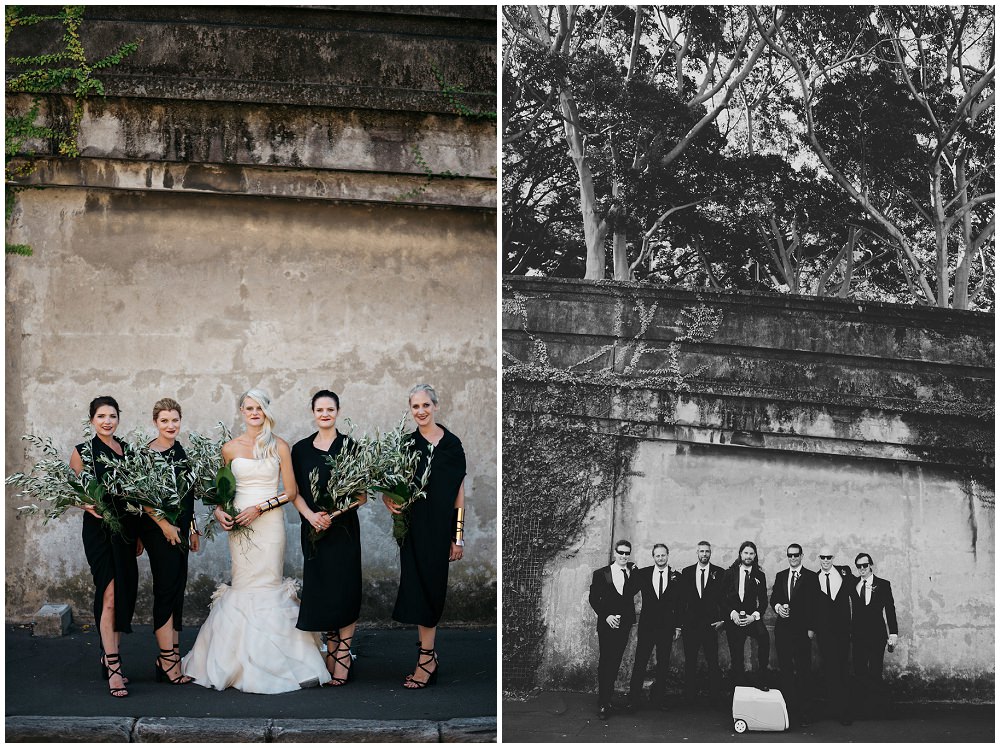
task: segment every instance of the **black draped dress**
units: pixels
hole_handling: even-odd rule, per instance
[[[426,497],[413,503],[409,509],[409,528],[400,550],[401,570],[399,588],[392,618],[398,622],[431,627],[437,626],[444,608],[449,568],[449,556],[455,529],[455,501],[466,472],[466,459],[461,440],[442,426],[444,434],[433,452]],[[412,434],[416,447],[422,452],[417,474],[421,475],[425,466],[429,444],[417,429]]]
[[[357,510],[351,510],[333,518],[330,529],[315,544],[310,540],[311,524],[301,515],[301,540],[304,557],[303,568],[303,582],[297,628],[306,631],[335,631],[358,620],[361,606],[361,559],[360,526]],[[299,441],[292,447],[292,461],[296,483],[300,494],[312,511],[322,511],[315,503],[310,487],[309,474],[314,468],[319,470],[319,486],[324,486],[329,481],[331,470],[324,457],[334,457],[344,448],[351,448],[353,441],[339,433],[328,450],[320,450],[313,445],[318,432]]]
[[[102,615],[104,590],[113,582],[115,611],[114,631],[132,633],[131,624],[135,608],[138,588],[138,570],[136,558],[137,517],[125,511],[124,503],[116,495],[107,495],[111,509],[121,522],[123,529],[121,534],[112,533],[105,523],[88,513],[84,513],[82,529],[82,539],[87,560],[91,568],[95,586],[94,609],[95,625],[99,628]],[[101,481],[110,468],[99,459],[101,454],[107,455],[114,460],[122,459],[120,455],[95,436],[91,441],[76,445],[75,449],[79,453],[87,471]],[[124,452],[125,445],[115,437]]]
[[[182,545],[171,545],[157,524],[149,515],[144,513],[138,520],[138,532],[149,558],[153,584],[153,613],[154,629],[160,629],[173,615],[173,630],[182,631],[182,619],[183,603],[188,571],[188,551],[187,544],[190,533],[190,527],[194,512],[194,494],[192,489],[181,501],[182,510],[177,519]],[[173,463],[175,470],[187,469],[187,455],[181,444],[176,441],[173,446],[161,454]]]

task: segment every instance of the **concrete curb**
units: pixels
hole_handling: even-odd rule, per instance
[[[346,742],[496,742],[497,717],[461,718],[441,722],[430,720],[274,719],[245,719],[166,717],[62,717],[12,716],[6,718],[5,742],[125,742],[136,743],[267,742],[323,743]]]

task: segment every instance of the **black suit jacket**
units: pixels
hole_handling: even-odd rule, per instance
[[[739,597],[739,577],[744,574],[743,565],[729,568],[725,575],[721,608],[721,613],[726,620],[731,620],[731,611],[744,611],[749,617],[755,611],[759,613],[762,620],[767,608],[767,596],[766,579],[764,573],[758,568],[751,570],[749,579],[744,591],[744,599]]]
[[[659,628],[672,630],[680,626],[681,598],[681,575],[675,570],[668,566],[664,574],[665,589],[662,597],[656,597],[659,581],[659,570],[654,565],[636,570],[630,577],[628,592],[632,595],[641,594],[641,611],[639,617],[639,632]]]
[[[625,594],[619,594],[612,580],[611,565],[594,570],[588,598],[590,605],[597,615],[598,626],[607,626],[607,616],[612,615],[621,615],[620,628],[626,628],[632,626],[636,621],[634,599],[634,594],[628,595],[629,586],[625,586]],[[630,562],[627,566],[630,578],[635,574],[636,568],[634,564]]]
[[[898,634],[898,630],[891,584],[888,580],[873,575],[871,578],[873,582],[870,602],[867,606],[856,589],[860,579],[855,577],[851,585],[851,590],[854,607],[854,613],[852,621],[852,632],[855,638],[873,641],[885,641],[889,634]]]
[[[790,573],[790,568],[784,569],[776,574],[770,599],[770,603],[773,609],[777,604],[791,604],[791,615],[787,619],[777,615],[776,628],[781,629],[787,627],[805,630],[810,626],[811,622],[809,617],[812,604],[811,595],[818,590],[818,580],[816,573],[800,565],[798,569],[799,577],[789,601],[788,594],[788,581]]]
[[[682,626],[691,626],[708,625],[724,619],[719,608],[724,570],[715,564],[710,564],[706,579],[705,589],[703,596],[699,598],[697,586],[699,577],[697,563],[683,569],[680,582],[681,615]]]
[[[857,580],[848,566],[834,566],[829,573],[841,576],[841,587],[833,601],[825,593],[825,574],[821,569],[816,572],[815,588],[811,595],[812,599],[810,628],[820,635],[850,639],[852,610],[851,604],[852,596],[856,596],[852,589]]]

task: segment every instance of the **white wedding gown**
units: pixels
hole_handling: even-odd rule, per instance
[[[252,532],[229,536],[232,585],[222,584],[214,594],[209,616],[199,631],[194,647],[183,659],[182,671],[200,685],[220,690],[230,687],[246,692],[265,694],[282,693],[330,681],[320,649],[320,635],[295,629],[299,606],[294,580],[282,578],[285,543],[284,519],[282,510],[269,510],[251,524]],[[277,459],[234,458],[231,465],[237,486],[235,505],[240,510],[277,495],[279,464]]]

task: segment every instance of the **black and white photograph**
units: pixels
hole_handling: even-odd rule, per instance
[[[497,9],[495,5],[335,6],[217,5],[6,6],[5,742],[223,742],[495,742],[498,730],[497,257]]]
[[[995,685],[995,194],[995,13],[993,5],[769,6],[765,5],[508,5],[501,7],[501,368],[502,739],[506,742],[994,742]]]

